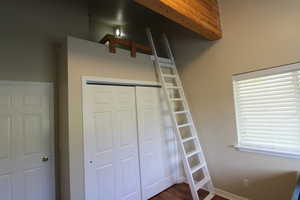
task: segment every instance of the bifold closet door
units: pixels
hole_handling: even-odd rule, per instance
[[[84,114],[85,160],[85,186],[86,200],[141,200],[140,177],[138,150],[138,140],[136,112],[135,87],[115,86],[87,85],[84,91],[84,100],[83,104]]]
[[[172,124],[165,99],[160,88],[146,87],[137,87],[136,90],[137,102],[138,124],[140,156],[141,177],[143,200],[148,199],[168,188],[177,182],[178,170],[178,157],[175,135],[174,137]]]

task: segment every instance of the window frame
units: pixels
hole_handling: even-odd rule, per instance
[[[242,152],[246,152],[257,153],[266,155],[283,157],[287,158],[300,159],[300,153],[286,151],[282,150],[273,150],[269,148],[264,148],[252,146],[241,145],[240,138],[241,134],[240,133],[240,124],[239,122],[240,118],[239,116],[238,95],[236,83],[238,81],[254,78],[257,78],[266,76],[273,75],[295,71],[300,70],[300,62],[296,62],[296,63],[287,64],[260,70],[237,74],[232,75],[233,96],[234,98],[235,120],[236,127],[237,133],[237,144],[233,145],[233,147],[237,150]]]

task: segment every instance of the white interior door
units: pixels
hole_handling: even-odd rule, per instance
[[[162,90],[158,88],[148,87],[136,87],[138,121],[139,139],[140,155],[141,177],[143,200],[147,199],[163,191],[177,182],[178,170],[178,157],[176,140],[173,131],[172,123]]]
[[[43,83],[34,83],[0,82],[0,199],[11,200],[55,200],[54,177],[54,151],[53,147],[54,142],[53,125],[53,89],[51,84]]]
[[[141,198],[139,165],[138,152],[137,125],[135,95],[135,91],[134,87],[114,86],[86,85],[84,91],[84,97],[83,101],[84,111],[84,124],[85,146],[85,186],[86,200],[140,200]]]

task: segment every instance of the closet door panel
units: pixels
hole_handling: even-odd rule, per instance
[[[0,190],[1,198],[5,199],[6,200],[12,200],[12,179],[11,175],[1,175],[0,178]]]
[[[94,118],[95,136],[94,134],[95,150],[96,150],[95,155],[95,160],[93,161],[95,165],[95,170],[97,189],[97,199],[114,199],[115,187],[114,182],[112,178],[114,176],[113,153],[114,149],[113,148],[113,117],[111,111],[105,111],[106,107],[104,105],[104,110],[102,111],[98,108],[96,109],[100,112],[95,113]],[[98,104],[96,107],[100,107]]]
[[[110,164],[97,168],[96,170],[97,188],[98,194],[96,199],[114,199],[115,192],[114,187],[114,181],[112,177],[114,176],[114,170],[112,165]]]
[[[124,200],[131,199],[135,200],[141,198],[140,187],[139,164],[138,155],[137,122],[136,113],[135,90],[133,87],[124,87],[120,86],[115,92],[117,112],[116,121],[116,125],[118,136],[117,142],[119,147],[118,152],[118,159],[119,165],[117,178],[119,179],[118,184],[118,188],[120,188],[119,198],[117,199]]]
[[[85,146],[85,166],[86,200],[141,200],[139,165],[138,156],[137,131],[137,126],[135,98],[135,89],[131,87],[111,86],[88,85],[85,91],[84,98],[84,107],[85,111],[84,120]]]
[[[178,163],[177,158],[176,141],[172,131],[172,125],[168,124],[169,115],[164,103],[164,99],[161,92],[161,89],[157,88],[143,87],[137,87],[136,89],[139,137],[141,176],[143,199],[147,199],[161,192],[176,183]]]

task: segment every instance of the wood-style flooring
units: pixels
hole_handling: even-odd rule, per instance
[[[192,200],[192,198],[189,187],[188,185],[183,183],[184,184],[177,184],[171,187],[157,195],[150,199],[151,200]],[[200,199],[204,199],[208,193],[207,191],[201,190],[199,192],[198,190],[199,197]],[[226,199],[216,195],[213,199],[214,200],[228,200]]]

